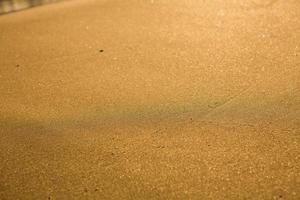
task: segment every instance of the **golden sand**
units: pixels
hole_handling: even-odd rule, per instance
[[[152,0],[147,1],[131,0],[89,0],[83,1],[75,0],[35,8],[21,12],[0,16],[0,199],[300,199],[300,69],[300,4],[297,0],[275,1],[251,0],[209,1],[187,0]]]

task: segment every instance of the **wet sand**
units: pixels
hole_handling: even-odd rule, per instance
[[[0,17],[0,199],[300,199],[300,81],[300,4],[297,0],[279,1],[243,1],[239,0],[221,1],[185,1],[91,0],[83,1],[75,0],[35,8],[6,15]]]

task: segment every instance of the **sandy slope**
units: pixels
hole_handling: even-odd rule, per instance
[[[181,199],[185,198],[204,199],[300,199],[300,150],[299,143],[300,105],[299,72],[300,57],[300,5],[298,1],[243,1],[239,0],[221,1],[127,0],[114,0],[84,1],[74,0],[1,16],[0,27],[0,199],[61,199],[65,198],[112,199],[159,199]]]

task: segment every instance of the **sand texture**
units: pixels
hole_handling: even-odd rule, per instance
[[[34,8],[0,16],[0,199],[204,199],[300,199],[300,2],[296,0],[159,0],[73,0]]]

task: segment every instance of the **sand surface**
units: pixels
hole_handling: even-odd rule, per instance
[[[20,12],[0,16],[0,199],[300,199],[300,2],[296,0],[178,0],[75,0],[38,7]]]

